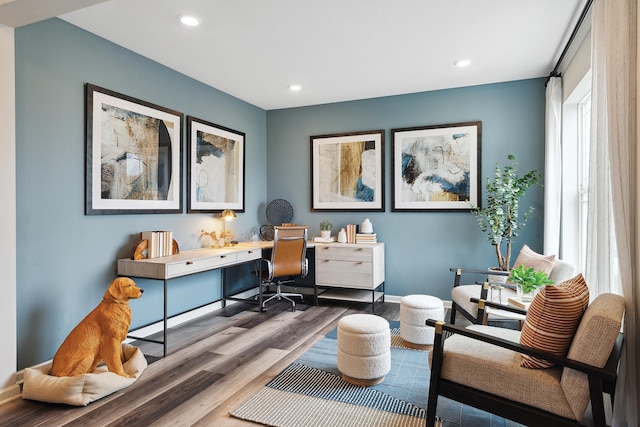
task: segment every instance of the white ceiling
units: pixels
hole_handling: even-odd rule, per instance
[[[238,0],[18,0],[5,4],[0,0],[0,23],[16,27],[52,16],[56,16],[206,84],[267,110],[361,99],[548,76],[554,67],[587,0]],[[202,19],[200,27],[188,28],[179,23],[178,16],[188,12]],[[470,59],[473,63],[465,69],[452,65],[458,59]],[[300,92],[290,92],[288,86],[295,83],[303,86]]]

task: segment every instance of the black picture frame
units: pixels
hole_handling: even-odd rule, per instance
[[[182,213],[182,140],[184,115],[179,112],[87,83],[85,87],[85,160],[85,215]]]
[[[395,129],[391,129],[392,143],[392,164],[393,170],[392,181],[392,212],[410,211],[469,211],[480,206],[481,148],[482,121],[469,122]]]
[[[384,170],[384,152],[385,130],[373,130],[367,131],[311,136],[311,211],[367,211],[371,212],[384,211],[385,207]]]
[[[187,213],[212,212],[221,212],[226,209],[230,209],[236,212],[245,212],[245,133],[191,116],[187,116],[188,148],[188,198]]]

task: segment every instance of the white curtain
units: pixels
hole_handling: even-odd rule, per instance
[[[637,243],[640,237],[638,225],[638,171],[636,119],[636,95],[637,21],[636,0],[594,0],[592,35],[592,70],[593,74],[592,103],[591,155],[589,201],[589,230],[587,268],[587,280],[595,285],[594,291],[598,293],[616,291],[625,295],[626,309],[624,326],[625,346],[622,356],[614,406],[613,426],[637,426],[639,421],[638,406],[638,386],[640,379],[638,368],[638,288],[636,282],[639,263]]]
[[[544,254],[554,254],[561,258],[560,249],[561,198],[562,180],[562,155],[561,132],[562,90],[562,79],[558,77],[551,77],[547,83],[546,90],[545,144],[544,202]]]

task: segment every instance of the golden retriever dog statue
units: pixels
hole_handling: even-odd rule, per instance
[[[116,279],[111,283],[102,300],[95,309],[86,316],[71,332],[66,338],[56,353],[54,357],[50,374],[54,376],[74,376],[93,372],[100,361],[104,361],[109,371],[127,378],[131,377],[124,371],[123,364],[125,362],[122,350],[122,344],[128,333],[132,316],[129,304],[129,299],[136,299],[142,297],[143,289],[137,287],[134,281],[128,278],[122,277]]]

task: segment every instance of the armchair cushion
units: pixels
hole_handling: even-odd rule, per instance
[[[576,276],[556,286],[544,286],[534,298],[528,310],[520,339],[522,345],[543,350],[562,357],[566,355],[575,332],[589,302],[589,290],[581,273]],[[528,355],[522,355],[521,366],[529,368],[547,368],[553,366],[552,362],[535,358]],[[609,356],[610,348],[604,360]]]
[[[621,320],[624,314],[625,306],[624,297],[608,293],[599,295],[589,306],[585,312],[583,317],[572,341],[567,357],[573,360],[601,368],[605,366],[621,328]],[[589,400],[589,386],[586,374],[566,367],[562,372],[561,386],[576,415],[584,413]]]
[[[521,368],[521,354],[483,341],[473,340],[458,334],[454,334],[445,340],[444,345],[441,378],[508,399],[524,403],[569,418],[576,418],[560,386],[562,370],[557,367],[542,370]],[[517,343],[520,337],[520,331],[482,325],[470,325],[468,329]]]
[[[556,257],[555,255],[545,255],[539,254],[532,250],[525,244],[519,253],[514,263],[513,268],[516,268],[523,264],[528,268],[533,268],[536,270],[544,271],[548,276],[553,269]]]

